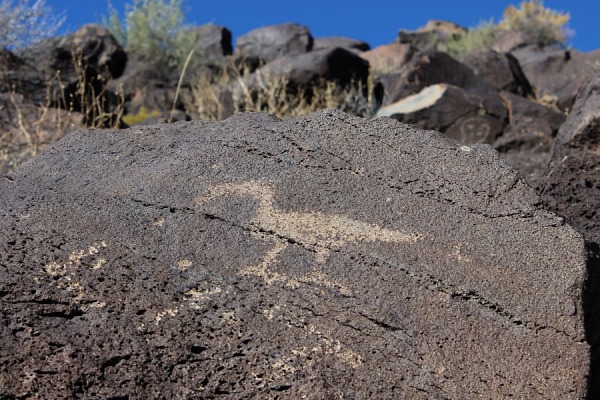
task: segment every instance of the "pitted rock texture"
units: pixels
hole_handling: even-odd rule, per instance
[[[240,114],[220,123],[194,122],[138,127],[123,131],[90,130],[71,135],[0,182],[0,391],[0,397],[83,398],[470,398],[585,398],[590,364],[584,324],[586,304],[582,301],[587,259],[583,240],[572,228],[539,207],[537,195],[486,145],[463,145],[434,132],[420,131],[387,118],[369,121],[330,110],[286,122],[261,114]]]

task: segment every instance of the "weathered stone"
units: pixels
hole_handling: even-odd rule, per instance
[[[314,41],[312,36],[306,27],[293,23],[285,23],[287,24],[274,25],[256,29],[239,37],[236,42],[236,57],[243,59],[257,60],[261,63],[267,63],[283,56],[302,54],[312,50]]]
[[[363,120],[331,110],[284,122],[261,114],[241,114],[221,123],[195,122],[132,128],[126,131],[86,131],[67,137],[7,179],[0,179],[0,380],[3,397],[87,398],[206,398],[220,396],[247,398],[476,398],[585,398],[590,369],[589,350],[584,324],[589,311],[584,293],[587,260],[582,236],[538,205],[538,196],[487,146],[459,144],[435,132],[420,131],[389,119]]]
[[[475,74],[470,68],[443,52],[432,52],[415,55],[410,61],[400,72],[381,76],[378,80],[384,89],[383,105],[391,104],[408,96],[419,92],[428,86],[440,83],[444,83],[463,88],[494,91],[496,90],[490,83]]]
[[[587,53],[582,53],[575,50],[567,50],[557,47],[550,47],[540,48],[535,45],[517,50],[512,53],[518,60],[527,78],[536,90],[536,98],[555,98],[558,107],[563,110],[570,110],[579,91],[590,78],[600,59],[600,50]]]
[[[501,96],[508,111],[508,124],[499,138],[493,143],[493,147],[500,152],[502,158],[504,159],[524,177],[529,180],[532,174],[543,171],[547,166],[551,156],[555,138],[560,127],[565,120],[565,115],[561,112],[538,103],[508,92],[501,92]]]
[[[417,48],[422,51],[436,50],[436,45],[440,42],[444,42],[452,38],[456,38],[464,35],[467,31],[466,29],[452,22],[436,20],[430,20],[426,25],[414,31],[401,30],[399,33],[398,43],[409,44]]]
[[[378,77],[379,76],[385,74],[399,71],[412,57],[416,53],[416,48],[410,45],[406,44],[393,43],[391,44],[379,46],[372,50],[360,53],[360,56],[369,62],[371,73]]]
[[[364,52],[370,50],[369,44],[363,41],[355,39],[343,37],[322,37],[314,39],[314,43],[313,50],[327,49],[340,47],[359,52]]]
[[[490,49],[468,53],[463,61],[465,65],[472,69],[474,73],[483,78],[499,89],[514,93],[524,97],[529,97],[534,95],[531,85],[524,74],[517,59],[509,53],[500,53]]]
[[[426,88],[417,94],[409,96],[393,104],[381,108],[375,117],[389,116],[404,123],[411,124],[422,129],[435,130],[444,133],[448,136],[466,143],[493,143],[502,133],[508,117],[502,98],[496,92],[488,92],[470,91],[447,84],[436,84]]]

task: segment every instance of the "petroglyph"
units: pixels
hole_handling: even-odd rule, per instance
[[[157,313],[155,317],[155,324],[159,325],[161,321],[167,317],[174,317],[186,307],[193,309],[201,309],[200,303],[211,300],[213,296],[218,295],[224,291],[218,286],[213,287],[215,288],[202,290],[190,289],[184,293],[185,299],[184,301],[172,307]]]
[[[222,196],[248,196],[258,201],[258,208],[254,217],[249,223],[256,233],[264,232],[275,233],[266,239],[275,242],[274,246],[265,256],[259,264],[246,267],[239,271],[239,275],[261,277],[268,285],[277,283],[292,287],[298,287],[300,283],[310,283],[336,289],[343,294],[350,294],[350,290],[345,286],[328,278],[321,268],[331,251],[351,243],[366,242],[414,243],[423,237],[419,234],[389,229],[373,224],[357,220],[338,214],[329,214],[321,212],[305,212],[285,211],[277,208],[274,204],[275,190],[267,183],[254,180],[238,184],[230,183],[211,186],[205,195],[196,199],[200,205]],[[288,247],[290,243],[296,243],[314,252],[318,266],[309,274],[296,278],[270,270],[279,254]],[[263,234],[256,235],[262,238]]]
[[[57,279],[55,281],[58,288],[65,290],[70,293],[75,303],[79,303],[84,298],[85,292],[83,285],[78,280],[78,271],[82,265],[82,261],[87,258],[95,258],[101,251],[107,247],[107,242],[95,243],[86,249],[73,252],[69,255],[69,261],[61,264],[55,261],[46,265],[44,269],[47,274]],[[89,269],[100,269],[105,265],[106,261],[104,258],[97,258]],[[95,302],[83,307],[85,311],[91,308],[101,308],[105,306],[105,303],[99,302]]]

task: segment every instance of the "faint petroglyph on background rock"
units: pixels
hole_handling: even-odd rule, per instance
[[[274,246],[265,256],[259,264],[245,267],[239,271],[239,275],[260,277],[268,284],[277,283],[296,288],[302,283],[310,283],[336,289],[343,294],[351,294],[349,288],[328,278],[321,268],[332,250],[336,250],[350,243],[368,242],[413,243],[423,238],[421,235],[409,232],[387,229],[377,225],[357,220],[338,214],[331,214],[320,212],[306,212],[284,211],[274,205],[275,190],[271,184],[254,180],[242,183],[227,183],[209,187],[205,195],[197,198],[199,205],[222,196],[247,196],[259,202],[256,215],[248,222],[261,239],[275,242]],[[315,253],[317,267],[309,274],[296,278],[270,270],[279,254],[288,247],[290,243],[296,243]]]

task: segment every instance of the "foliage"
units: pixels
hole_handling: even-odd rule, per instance
[[[61,14],[53,15],[51,7],[45,5],[45,0],[18,0],[14,5],[12,0],[0,0],[0,48],[18,48],[27,46],[40,40],[52,36],[57,31],[64,22],[65,16]]]
[[[132,114],[126,115],[122,118],[123,122],[130,126],[136,125],[148,119],[157,117],[161,115],[161,112],[157,110],[151,110],[153,111],[148,110],[145,106],[142,106],[136,114]]]
[[[127,50],[141,59],[162,68],[171,68],[181,66],[197,41],[194,31],[184,24],[183,0],[134,0],[133,4],[127,5],[125,23],[121,18],[116,10],[109,4],[109,15],[103,19],[103,23]]]
[[[552,10],[544,7],[542,0],[531,0],[521,2],[520,8],[510,5],[504,12],[503,20],[498,25],[504,29],[521,31],[530,35],[537,40],[542,45],[546,45],[556,43],[564,44],[568,37],[566,26],[570,18],[569,14]]]
[[[497,29],[491,20],[487,22],[483,22],[478,26],[468,30],[464,35],[455,35],[445,43],[441,43],[438,45],[438,49],[446,52],[456,58],[461,59],[463,55],[481,49],[488,47],[493,43]]]

